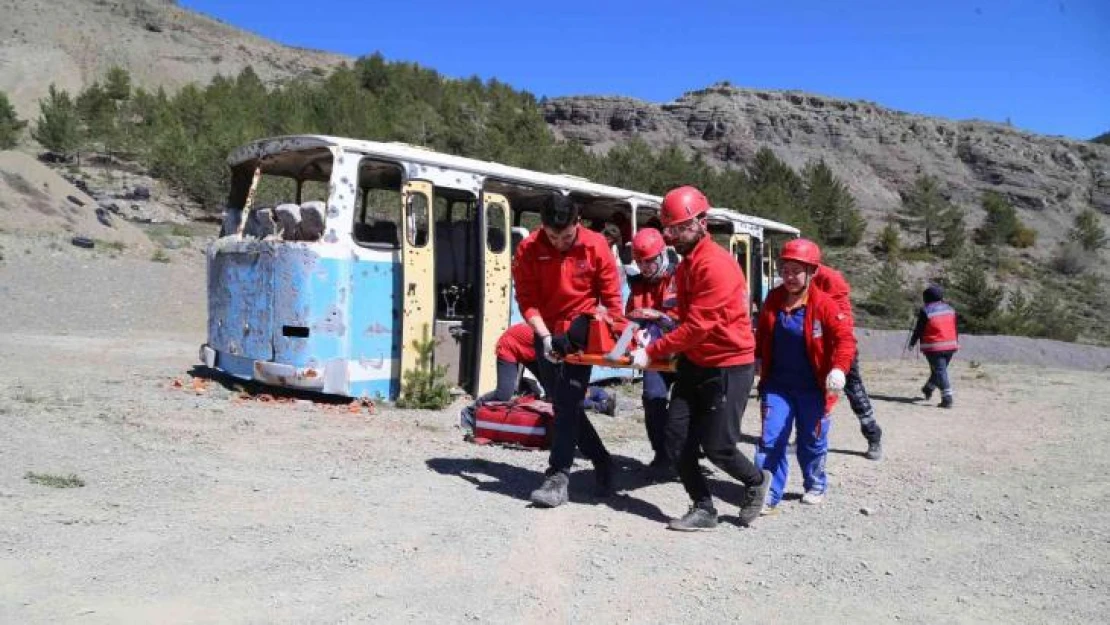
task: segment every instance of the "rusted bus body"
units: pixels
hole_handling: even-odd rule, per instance
[[[436,340],[435,364],[447,368],[448,382],[469,393],[484,393],[496,383],[495,342],[516,314],[510,270],[513,243],[538,224],[538,205],[549,192],[572,195],[587,219],[605,219],[619,211],[633,217],[643,208],[657,209],[659,199],[569,176],[546,174],[440,153],[405,145],[320,136],[290,136],[257,141],[234,151],[228,159],[233,177],[222,236],[208,248],[208,342],[200,349],[204,364],[241,378],[340,395],[396,399],[405,372],[416,366],[419,355],[413,342],[426,336]]]
[[[658,215],[661,198],[564,175],[546,174],[402,145],[306,134],[259,140],[235,150],[228,158],[232,179],[223,231],[208,249],[208,341],[200,348],[203,363],[235,376],[280,386],[354,397],[397,398],[405,372],[417,366],[419,355],[414,342],[427,337],[435,340],[434,364],[445,367],[448,382],[466,392],[480,395],[496,384],[495,341],[518,317],[511,279],[511,255],[516,243],[539,224],[538,206],[552,192],[568,193],[580,206],[584,222],[601,223],[619,212],[629,217],[634,230]],[[761,263],[755,261],[767,222],[722,209],[713,209],[708,217],[714,237],[734,251],[753,284]],[[629,370],[596,368],[594,379],[629,374]],[[762,300],[763,289],[752,289],[754,299]]]

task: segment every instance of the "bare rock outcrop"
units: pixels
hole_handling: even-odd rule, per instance
[[[998,191],[1022,211],[1022,218],[1039,232],[1042,241],[1055,241],[1063,237],[1075,213],[1090,206],[1110,217],[1110,146],[1024,132],[1006,125],[979,121],[954,121],[895,111],[869,102],[845,100],[797,92],[758,91],[717,85],[660,105],[623,97],[574,97],[549,99],[543,103],[545,119],[560,137],[581,142],[601,153],[636,136],[657,148],[672,142],[698,153],[719,166],[742,166],[750,162],[760,148],[767,147],[796,168],[813,159],[824,159],[850,187],[874,228],[882,227],[880,217],[899,204],[899,196],[920,174],[938,175],[953,200],[969,208],[975,225],[979,198],[985,190]]]

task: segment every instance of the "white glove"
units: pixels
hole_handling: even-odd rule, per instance
[[[632,366],[643,369],[649,365],[649,358],[645,348],[637,348],[630,353]]]
[[[826,379],[826,387],[828,391],[836,393],[843,391],[846,382],[845,377],[845,373],[839,369],[835,368],[831,370]]]
[[[546,335],[542,340],[543,356],[551,363],[558,363],[562,360],[554,353],[553,346],[553,340],[551,335]]]

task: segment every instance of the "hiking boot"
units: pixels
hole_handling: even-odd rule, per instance
[[[879,440],[873,440],[868,442],[868,448],[864,455],[867,459],[875,461],[881,460],[883,455],[881,441]]]
[[[777,504],[772,504],[768,503],[764,505],[763,509],[760,514],[761,517],[768,516],[773,516],[778,515],[780,511]]]
[[[805,493],[801,499],[801,503],[809,505],[817,505],[823,502],[825,497],[825,493],[817,491],[811,490]]]
[[[671,520],[668,524],[668,528],[677,531],[696,531],[716,528],[718,521],[718,517],[716,511],[702,507],[697,504],[692,504],[688,511],[683,517]]]
[[[530,501],[538,507],[551,508],[557,507],[567,502],[569,497],[568,491],[569,477],[565,471],[553,471],[548,474],[540,487],[532,492],[530,496]]]
[[[938,407],[943,408],[952,408],[953,404],[953,400],[952,396],[944,396],[941,401]]]
[[[599,462],[594,462],[595,480],[596,478],[595,494],[599,497],[607,497],[612,495],[615,491],[614,485],[615,471],[611,457],[609,457],[604,460]]]
[[[921,388],[921,392],[923,395],[926,401],[930,400],[932,396],[933,392],[933,388],[926,385]]]
[[[762,482],[756,486],[747,486],[745,494],[739,510],[739,519],[742,525],[748,525],[760,516],[765,504],[768,492],[772,482],[772,475],[770,471],[762,470]]]
[[[612,417],[615,415],[617,404],[617,397],[615,392],[611,394],[609,394],[602,408],[602,413]]]

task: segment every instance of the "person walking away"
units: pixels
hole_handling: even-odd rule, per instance
[[[632,256],[638,270],[636,275],[629,277],[630,294],[626,307],[626,317],[654,326],[659,332],[655,339],[661,338],[663,332],[673,330],[677,304],[677,292],[674,278],[677,261],[667,249],[663,235],[654,228],[643,228],[632,238]],[[660,479],[670,479],[674,474],[673,461],[669,458],[666,447],[666,427],[668,415],[668,395],[674,379],[673,373],[644,369],[642,383],[642,402],[647,436],[653,451],[653,457],[648,466]]]
[[[758,465],[773,474],[766,512],[773,512],[781,501],[789,473],[788,446],[792,429],[796,427],[796,454],[803,476],[803,504],[817,504],[823,501],[827,489],[826,462],[831,411],[846,383],[846,372],[850,367],[856,348],[852,325],[833,298],[814,286],[812,278],[819,266],[820,250],[816,244],[806,239],[795,239],[786,243],[780,252],[779,271],[784,283],[770,292],[759,317],[756,346],[761,360],[760,392],[762,429],[756,460]]]
[[[747,525],[759,516],[771,475],[761,471],[736,447],[740,437],[740,422],[754,378],[754,340],[748,306],[748,289],[743,273],[731,255],[709,237],[706,215],[710,205],[701,191],[688,185],[671,190],[664,198],[660,211],[667,239],[684,258],[675,272],[678,328],[644,348],[635,349],[631,354],[634,365],[641,367],[674,354],[679,355],[667,422],[667,444],[671,457],[676,459],[679,476],[693,503],[685,515],[668,522],[669,529],[688,531],[714,528],[719,521],[709,485],[697,462],[702,450],[709,461],[746,486],[739,513],[741,523]]]
[[[603,236],[580,225],[578,208],[570,198],[560,193],[551,193],[541,208],[541,227],[520,242],[512,270],[518,305],[525,320],[535,332],[541,383],[552,398],[555,417],[554,434],[544,481],[531,495],[531,502],[540,507],[556,507],[568,501],[569,474],[577,447],[594,465],[599,496],[611,493],[613,485],[613,460],[583,409],[592,367],[561,362],[567,351],[566,333],[575,317],[596,312],[599,303],[608,311],[618,331],[624,327],[619,275],[615,260]]]
[[[876,420],[874,410],[862,379],[857,350],[852,359],[851,365],[846,374],[845,394],[852,410],[859,422],[861,432],[868,443],[868,448],[865,454],[866,458],[877,461],[882,458],[882,430]],[[854,318],[850,298],[850,287],[842,273],[826,265],[819,264],[812,278],[813,285],[833,298],[839,309],[854,329]]]
[[[943,298],[943,289],[936,285],[931,285],[922,292],[924,306],[919,310],[915,327],[908,346],[913,347],[920,341],[920,351],[925,355],[930,367],[930,377],[921,390],[926,400],[931,399],[933,391],[939,388],[941,392],[941,401],[938,407],[951,408],[953,404],[953,393],[948,372],[948,368],[951,360],[959,348],[957,323],[958,319],[956,311]]]

